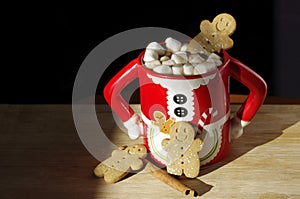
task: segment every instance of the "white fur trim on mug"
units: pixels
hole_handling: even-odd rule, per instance
[[[126,128],[128,131],[128,135],[130,138],[131,139],[136,139],[142,135],[142,130],[140,121],[140,117],[138,115],[134,114],[130,119],[123,123]]]
[[[249,121],[245,121],[241,120],[235,113],[235,116],[231,119],[230,124],[230,139],[236,139],[240,137],[241,135],[242,137],[243,132],[243,128],[249,124],[251,122]]]

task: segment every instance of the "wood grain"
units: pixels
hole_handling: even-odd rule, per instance
[[[74,124],[71,105],[0,105],[0,125],[1,129],[0,150],[0,198],[90,198],[94,199],[113,198],[185,198],[180,192],[165,184],[155,178],[147,172],[133,173],[123,180],[113,185],[106,184],[103,179],[97,178],[92,175],[92,171],[99,162],[85,147],[79,137]],[[300,198],[300,133],[298,128],[287,129],[300,121],[300,105],[268,105],[264,104],[261,108],[249,126],[245,128],[243,136],[232,142],[230,154],[221,162],[214,165],[201,168],[200,176],[194,179],[177,178],[185,185],[197,191],[201,198]],[[117,145],[136,143],[141,143],[142,139],[131,141],[127,137],[117,125],[110,108],[104,105],[97,105],[96,110],[99,123],[110,140]],[[239,105],[231,105],[232,112],[238,109]],[[87,118],[84,125],[89,126],[91,121]],[[135,110],[139,112],[139,105],[132,105]]]

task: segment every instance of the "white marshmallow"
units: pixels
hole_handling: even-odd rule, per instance
[[[193,75],[193,72],[194,68],[192,64],[188,63],[187,63],[183,65],[183,74],[186,75]]]
[[[215,60],[216,67],[217,66],[223,65],[221,64],[224,63],[220,60]]]
[[[157,42],[152,42],[148,44],[146,48],[147,49],[156,51],[158,54],[159,55],[164,55],[166,50],[162,45]]]
[[[181,42],[170,37],[169,37],[165,40],[166,46],[167,48],[173,52],[175,52],[179,51],[182,45]]]
[[[174,60],[170,59],[169,60],[163,61],[162,60],[162,65],[172,66],[172,65],[176,64]]]
[[[170,57],[166,56],[162,56],[160,59],[160,61],[165,61],[170,60]]]
[[[157,52],[153,50],[146,49],[143,60],[146,62],[157,60],[158,60],[158,56],[159,57]]]
[[[165,74],[170,75],[172,74],[172,70],[170,66],[162,65],[158,65],[160,66],[155,66],[157,67],[153,68],[153,71],[158,73],[161,74]]]
[[[217,68],[216,67],[215,63],[211,62],[205,62],[201,63],[193,65],[194,67],[193,74],[195,75],[204,74],[213,70]]]
[[[198,63],[202,63],[206,60],[199,54],[197,53],[195,54],[190,54],[188,59],[189,63],[194,64]]]
[[[184,67],[180,64],[179,64],[172,66],[172,69],[173,75],[184,75],[183,68]]]
[[[185,43],[181,46],[180,51],[187,51],[188,43]]]
[[[211,53],[208,57],[208,59],[216,59],[220,60],[221,59],[220,56],[214,53]]]
[[[181,51],[179,51],[175,53],[173,55],[172,53],[171,60],[174,60],[176,64],[184,64],[188,62],[188,57],[187,52]]]
[[[208,57],[206,61],[208,62],[212,62],[216,64],[216,66],[220,66],[222,64],[221,57],[214,53],[211,53]]]
[[[157,66],[162,64],[161,63],[159,60],[155,60],[151,61],[145,62],[145,64],[144,64],[147,68],[152,69]]]

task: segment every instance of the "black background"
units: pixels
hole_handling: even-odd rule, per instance
[[[79,68],[85,58],[96,46],[109,37],[126,30],[142,27],[161,27],[175,30],[192,37],[199,33],[199,23],[205,19],[212,21],[217,14],[225,12],[229,13],[235,17],[238,26],[231,38],[235,41],[233,48],[229,50],[230,55],[238,59],[250,67],[265,79],[268,85],[268,95],[278,95],[291,96],[289,92],[278,92],[289,90],[281,87],[281,83],[286,80],[277,81],[283,67],[277,64],[282,63],[284,50],[278,51],[279,46],[287,43],[282,40],[282,21],[287,20],[282,13],[289,13],[289,6],[281,7],[280,1],[256,1],[219,0],[219,1],[176,2],[142,2],[138,4],[124,5],[114,2],[101,5],[84,3],[68,5],[22,5],[8,7],[3,17],[4,21],[2,31],[3,46],[4,50],[0,73],[1,89],[0,103],[71,103],[73,84]],[[106,75],[99,83],[98,95],[102,93],[101,89],[108,79],[138,54],[138,52],[131,52],[112,63]],[[230,88],[232,93],[248,94],[248,90],[233,80]],[[298,25],[300,20],[295,20]]]

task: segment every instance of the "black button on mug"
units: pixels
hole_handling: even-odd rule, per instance
[[[178,117],[183,117],[187,116],[188,112],[188,110],[187,109],[182,107],[179,107],[174,109],[174,114]]]
[[[187,97],[184,95],[182,94],[178,94],[173,97],[173,101],[178,104],[183,104],[187,102]]]

